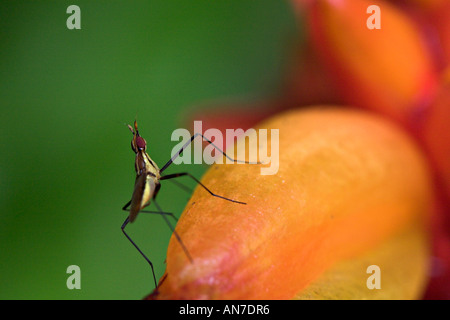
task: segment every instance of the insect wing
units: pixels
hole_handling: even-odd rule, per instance
[[[146,181],[146,176],[142,174],[136,177],[135,185],[132,197],[130,206],[129,221],[132,222],[135,220],[139,212],[142,208],[141,207]]]
[[[130,208],[130,212],[129,219],[132,223],[136,218],[136,217],[140,210],[149,205],[151,198],[152,198],[156,188],[156,182],[148,175],[143,174],[137,176],[136,179],[135,186],[131,201]]]

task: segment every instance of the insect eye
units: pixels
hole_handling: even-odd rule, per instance
[[[136,144],[137,148],[141,150],[145,150],[146,148],[146,141],[141,137],[137,137],[136,140]]]

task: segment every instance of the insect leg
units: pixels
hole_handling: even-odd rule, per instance
[[[231,199],[218,195],[214,193],[210,190],[196,178],[189,173],[185,172],[181,173],[178,173],[161,176],[160,180],[166,180],[175,178],[183,176],[188,176],[198,183],[201,186],[209,193],[213,196],[216,197],[229,201],[236,203],[242,204],[246,204],[246,203],[239,201]]]
[[[259,162],[253,162],[242,160],[237,160],[230,157],[222,150],[218,147],[210,140],[205,137],[200,133],[195,133],[190,139],[189,141],[185,143],[182,147],[160,170],[160,174],[161,173],[170,166],[173,162],[188,146],[197,136],[201,136],[204,140],[210,144],[227,158],[235,163],[257,164],[263,164]]]
[[[170,181],[181,189],[190,194],[192,194],[193,191],[194,190],[181,183],[175,180],[168,180]]]
[[[162,215],[168,215],[172,217],[175,221],[179,221],[178,220],[173,213],[165,212],[156,211],[140,210],[139,213],[146,213]],[[130,210],[128,208],[130,205],[131,204],[131,200],[121,209],[129,212]]]
[[[145,259],[149,264],[152,270],[153,277],[155,286],[156,289],[157,285],[156,278],[154,270],[153,265],[151,262],[140,249],[129,236],[125,231],[125,227],[126,227],[129,221],[129,220],[128,216],[122,225],[121,228],[121,229],[124,234],[127,238],[133,245],[138,251]],[[166,219],[165,215],[162,216]]]
[[[166,215],[162,214],[161,216],[163,217],[166,223],[169,227],[175,236],[182,248],[188,258],[191,263],[193,263],[193,260],[187,249],[181,239],[177,232],[176,232],[174,228],[170,223],[171,222],[167,219]],[[160,207],[154,199],[153,202],[159,211],[162,212],[161,208]]]

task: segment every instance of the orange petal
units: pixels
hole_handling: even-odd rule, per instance
[[[175,228],[194,260],[191,264],[173,235],[167,253],[167,267],[165,276],[157,289],[149,298],[164,299],[292,299],[336,263],[362,255],[387,243],[390,239],[415,226],[422,232],[426,229],[426,220],[431,198],[429,173],[421,153],[404,133],[380,118],[358,111],[331,109],[313,109],[287,112],[262,123],[259,128],[279,129],[279,172],[274,175],[261,175],[262,165],[213,165],[201,181],[219,195],[246,202],[245,206],[213,197],[201,188],[197,188]],[[410,269],[409,263],[396,263],[394,255],[390,263],[400,268]],[[268,141],[268,148],[274,150],[276,140]],[[419,278],[424,279],[424,268],[419,268]],[[398,284],[411,285],[403,279]],[[397,298],[410,297],[397,293]]]
[[[410,16],[421,30],[423,37],[431,51],[435,63],[439,70],[442,70],[450,66],[450,21],[449,17],[450,11],[450,1],[446,0],[413,0],[408,2],[398,1],[391,1],[397,3],[398,3],[402,10]]]
[[[408,16],[390,4],[382,1],[351,0],[316,0],[310,8],[309,17],[310,33],[317,51],[346,102],[353,105],[378,111],[404,123],[413,124],[421,118],[418,116],[433,98],[436,84],[435,67],[426,46],[421,38],[420,33]],[[372,15],[365,12],[370,5],[379,5],[381,12],[381,29],[370,30],[367,26],[367,19]]]

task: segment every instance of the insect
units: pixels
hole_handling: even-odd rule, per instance
[[[146,140],[140,136],[138,129],[137,121],[134,121],[134,129],[130,124],[128,127],[133,135],[131,143],[131,147],[136,155],[135,160],[135,166],[136,176],[134,189],[131,200],[123,206],[122,210],[130,212],[128,216],[125,220],[121,227],[122,232],[149,264],[151,268],[155,287],[157,286],[153,264],[146,256],[125,231],[125,227],[131,222],[135,221],[140,212],[155,214],[161,215],[175,236],[190,262],[194,262],[186,247],[170,222],[168,216],[176,220],[176,218],[172,213],[164,212],[156,201],[156,197],[160,189],[162,181],[184,176],[188,176],[213,196],[239,204],[245,205],[246,203],[221,196],[216,194],[211,191],[197,179],[189,173],[185,172],[163,175],[163,173],[173,162],[189,145],[196,137],[201,137],[219,151],[230,160],[236,163],[261,164],[258,162],[252,162],[232,159],[216,146],[208,139],[199,133],[194,134],[189,141],[184,144],[179,151],[175,153],[169,161],[160,169],[157,165],[146,152],[147,146]],[[152,202],[158,211],[144,211],[143,209],[150,205]]]

